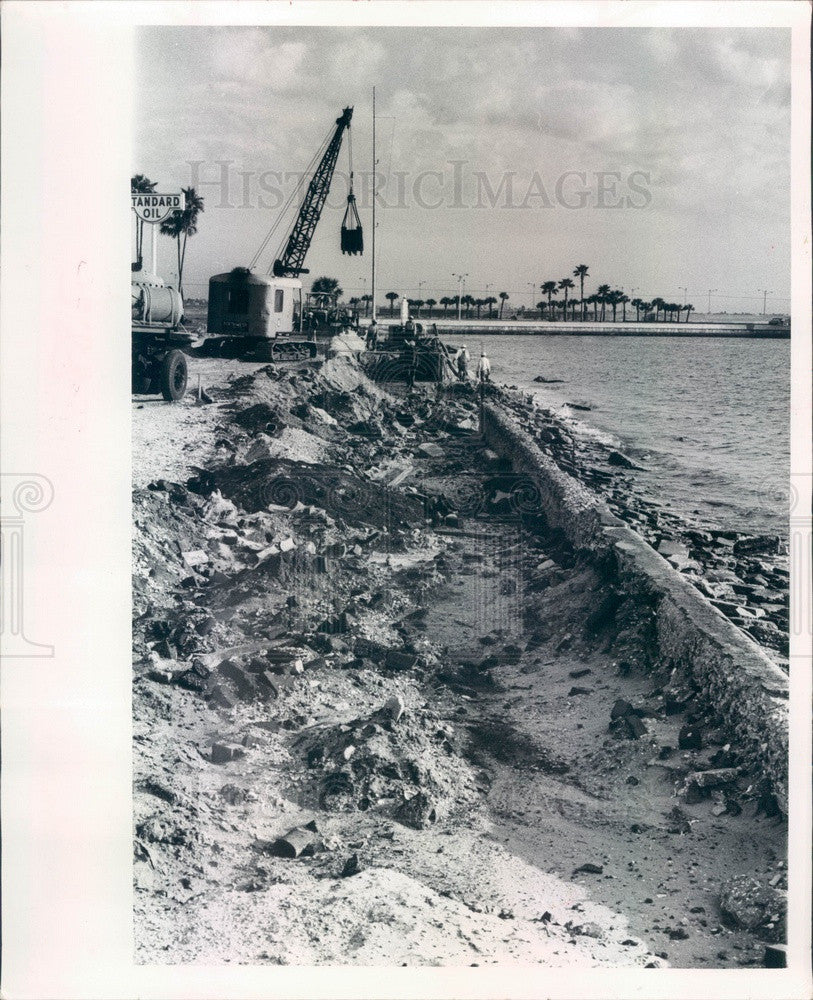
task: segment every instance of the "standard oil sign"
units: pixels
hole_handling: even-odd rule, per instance
[[[169,216],[173,211],[182,211],[185,207],[185,196],[181,193],[131,193],[132,207],[138,217],[147,223],[156,224],[161,222]]]

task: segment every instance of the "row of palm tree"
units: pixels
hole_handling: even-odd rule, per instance
[[[508,292],[501,292],[499,298],[492,296],[481,298],[476,298],[470,295],[463,295],[460,299],[461,314],[469,318],[475,309],[477,318],[481,318],[483,309],[488,309],[487,318],[494,318],[495,308],[499,301],[499,314],[501,318],[505,302],[509,297]],[[443,306],[443,316],[447,316],[450,308],[458,309],[458,296],[444,296],[437,300],[431,297],[426,299],[410,298],[409,301],[416,317],[423,316],[422,309],[426,308],[426,316],[431,317],[437,305]],[[394,315],[396,301],[400,298],[399,293],[391,291],[383,296],[390,302],[390,316]],[[351,299],[350,303],[354,305],[361,303],[365,303],[365,316],[367,312],[367,306],[371,301],[371,295],[364,295],[358,298]]]
[[[612,313],[612,321],[616,323],[620,307],[622,321],[627,322],[627,305],[635,308],[637,321],[649,321],[680,322],[681,314],[685,311],[687,323],[694,308],[692,304],[670,303],[659,297],[647,301],[640,298],[631,298],[622,291],[605,284],[599,285],[595,293],[585,297],[584,290],[585,278],[589,277],[589,267],[582,263],[574,268],[573,275],[579,282],[579,296],[571,295],[576,287],[571,277],[543,282],[539,288],[546,297],[535,305],[541,317],[569,321],[583,320],[606,321],[609,309]],[[487,308],[487,318],[494,318],[494,307],[499,303],[498,316],[501,320],[509,295],[507,291],[501,291],[498,298],[493,296],[478,298],[469,295],[409,300],[419,318],[425,306],[430,318],[437,304],[443,307],[443,316],[447,316],[451,308],[457,309],[459,303],[461,314],[468,319],[476,309],[476,318],[481,318],[483,309]],[[363,304],[366,317],[372,300],[371,294],[349,300],[352,305]],[[390,315],[394,316],[396,303],[400,294],[391,290],[384,295],[390,304]],[[517,312],[525,312],[522,306]],[[557,298],[563,292],[562,300]]]
[[[558,293],[554,282],[543,284],[542,289],[549,296],[548,300],[542,300],[535,304],[542,318],[546,316],[551,320],[560,319],[567,321],[587,320],[602,321],[608,319],[608,306],[611,311],[612,322],[617,322],[620,307],[622,323],[627,321],[627,304],[636,309],[635,321],[662,321],[679,322],[682,312],[686,312],[686,323],[695,307],[691,304],[668,303],[658,298],[648,302],[638,298],[631,299],[619,290],[610,290],[605,293],[598,293],[582,298],[567,298],[567,291],[562,301],[553,301],[553,296]]]
[[[578,308],[581,320],[587,320],[591,306],[594,320],[600,319],[605,321],[608,305],[612,310],[612,321],[616,322],[619,305],[622,310],[622,321],[626,321],[626,304],[636,307],[636,320],[659,321],[662,312],[664,321],[680,322],[681,313],[685,311],[687,323],[694,308],[692,304],[670,303],[659,297],[648,301],[638,298],[631,299],[620,290],[613,289],[607,284],[599,285],[595,294],[584,296],[584,282],[589,273],[589,267],[583,263],[574,267],[573,276],[579,280],[580,298],[569,298],[569,292],[576,287],[570,277],[545,282],[539,287],[548,300],[537,303],[537,308],[542,315],[546,309],[550,318],[554,318],[558,309],[563,319],[575,321]],[[559,292],[564,292],[564,299],[560,302],[552,302]]]

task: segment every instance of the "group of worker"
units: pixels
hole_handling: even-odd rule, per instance
[[[458,351],[455,359],[458,377],[463,381],[468,381],[469,377],[469,371],[470,355],[464,343]],[[476,372],[477,381],[482,383],[490,381],[491,365],[489,360],[486,355],[482,349]]]
[[[465,343],[457,352],[454,359],[455,368],[459,379],[463,381],[468,381],[470,377],[469,373],[470,355]],[[404,326],[404,344],[409,350],[413,357],[413,362],[417,360],[416,343],[416,326],[410,317]],[[476,371],[476,380],[481,383],[490,381],[491,369],[490,361],[482,349]],[[367,329],[365,346],[367,350],[371,351],[377,348],[379,336],[379,328],[376,320],[372,319]],[[433,335],[437,338],[437,326],[433,323]],[[414,382],[414,370],[409,382]],[[414,369],[414,364],[410,367]]]

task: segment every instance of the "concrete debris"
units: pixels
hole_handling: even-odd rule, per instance
[[[739,875],[730,879],[721,887],[720,898],[720,908],[723,914],[734,926],[759,933],[764,940],[774,943],[784,941],[786,934],[787,906],[787,893],[771,887],[750,875]]]
[[[185,551],[181,554],[186,565],[190,567],[195,567],[208,562],[209,558],[205,551],[199,550]]]
[[[405,798],[394,814],[397,820],[407,826],[420,830],[432,825],[438,820],[436,805],[432,798],[423,791],[419,791],[409,798]]]
[[[603,866],[591,862],[587,862],[574,869],[572,874],[575,875],[583,873],[586,874],[595,874],[599,875],[603,874]]]
[[[471,388],[400,396],[370,383],[351,358],[267,368],[239,377],[215,397],[225,405],[195,413],[214,432],[199,453],[133,493],[134,690],[137,903],[141,958],[185,962],[239,940],[240,962],[383,962],[374,928],[400,926],[418,961],[437,961],[425,943],[437,933],[455,961],[519,960],[661,967],[645,941],[613,927],[612,916],[643,909],[659,917],[647,933],[669,936],[671,960],[685,965],[715,941],[700,912],[676,925],[695,900],[697,868],[675,849],[674,835],[684,836],[701,871],[713,872],[715,858],[747,844],[731,871],[757,871],[762,889],[781,896],[786,874],[756,864],[770,848],[752,837],[756,801],[763,835],[780,826],[779,803],[746,766],[723,718],[715,717],[698,680],[652,653],[660,611],[630,595],[608,564],[596,567],[538,514],[538,485],[478,440],[479,406]],[[680,534],[661,516],[659,542],[673,542],[670,557],[706,567],[705,552],[723,551],[715,599],[739,608],[772,607],[781,578],[770,552],[733,552],[740,537]],[[516,411],[552,455],[579,468],[577,447],[567,429],[529,405]],[[211,928],[207,906],[188,906],[183,936],[155,929],[200,891],[227,892],[234,926]],[[516,849],[515,831],[528,845],[544,834],[547,868],[537,884],[537,856]],[[772,896],[754,933],[780,935]],[[551,907],[533,920],[511,885]],[[584,888],[580,921],[564,924],[563,912]],[[276,886],[285,906],[251,908]],[[623,882],[632,840],[639,882]],[[599,876],[574,887],[553,872]],[[727,889],[726,911],[751,919]],[[774,624],[781,612],[768,610],[748,626]],[[632,477],[602,464],[616,485]],[[683,810],[662,805],[679,788]],[[373,908],[376,918],[358,922],[359,907]],[[578,864],[574,851],[602,859]]]
[[[340,874],[340,878],[347,878],[359,874],[362,870],[358,855],[355,853],[349,857],[345,863]]]
[[[216,742],[211,746],[210,759],[213,764],[222,764],[241,759],[245,756],[245,750],[242,746],[232,743],[224,743]]]
[[[318,829],[314,820],[305,825],[293,828],[283,836],[261,846],[263,852],[275,857],[293,859],[303,856],[313,855],[318,836]]]
[[[397,723],[403,714],[405,707],[404,702],[400,695],[393,695],[386,702],[383,709],[384,713],[389,716],[393,723]]]

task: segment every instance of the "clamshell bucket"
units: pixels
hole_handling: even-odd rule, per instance
[[[355,198],[352,192],[348,197],[348,203],[341,229],[341,249],[343,253],[354,255],[363,253],[363,232],[356,206]]]

